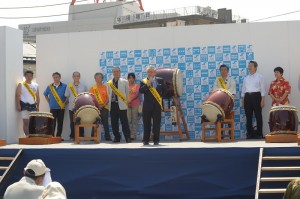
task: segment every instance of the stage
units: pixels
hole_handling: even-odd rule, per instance
[[[122,140],[119,144],[103,141],[98,145],[91,141],[82,141],[79,145],[67,140],[59,144],[43,145],[25,145],[13,144],[0,147],[0,156],[14,156],[19,149],[23,149],[20,159],[6,183],[0,190],[0,196],[2,196],[7,186],[12,183],[19,180],[22,176],[22,171],[29,160],[36,158],[42,159],[51,170],[52,180],[61,182],[66,189],[69,199],[123,198],[185,198],[221,199],[230,198],[254,199],[258,166],[259,149],[264,148],[267,155],[298,155],[300,151],[297,143],[267,143],[263,140],[238,140],[231,143],[223,143],[192,141],[163,141],[157,146],[151,145],[143,146],[141,142],[126,143]],[[262,198],[270,198],[271,194]]]
[[[265,143],[265,140],[261,139],[253,139],[249,140],[243,139],[238,139],[233,142],[225,142],[221,143],[213,142],[201,142],[200,140],[184,141],[179,141],[174,140],[170,141],[165,140],[161,141],[159,145],[155,146],[150,141],[150,145],[144,147],[141,141],[134,141],[131,143],[127,143],[123,140],[119,143],[114,143],[107,141],[100,141],[100,144],[97,144],[92,141],[80,141],[80,144],[74,144],[74,142],[70,140],[67,140],[57,144],[41,145],[30,145],[10,144],[0,147],[0,149],[32,149],[36,148],[41,149],[53,149],[57,148],[78,149],[119,149],[126,148],[130,149],[147,148],[151,149],[152,148],[162,149],[163,148],[259,148],[263,147],[263,148],[286,147],[298,147],[298,143]]]

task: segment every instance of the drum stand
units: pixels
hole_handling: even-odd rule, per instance
[[[98,123],[94,124],[76,124],[75,122],[75,137],[74,142],[75,144],[79,144],[80,140],[90,140],[88,141],[94,140],[96,144],[97,143],[100,143],[100,130],[99,125]],[[80,129],[80,127],[92,127],[93,129],[93,135],[95,136],[85,137],[80,137],[79,133]]]
[[[187,140],[189,139],[189,134],[187,128],[187,124],[183,113],[182,108],[179,97],[172,97],[173,99],[173,101],[176,107],[176,113],[177,123],[178,131],[168,132],[169,131],[162,132],[159,134],[166,136],[175,135],[179,135],[180,139],[180,141]],[[183,124],[184,130],[183,132],[181,128],[181,123],[180,119],[181,119]],[[184,140],[183,135],[184,133],[186,137]]]
[[[297,143],[298,141],[298,145],[300,145],[299,143],[300,135],[298,131],[298,134],[288,134],[284,135],[284,134],[279,135],[275,135],[270,133],[265,136],[265,143]]]
[[[61,143],[61,138],[59,137],[54,137],[51,136],[47,137],[33,137],[19,138],[19,144],[30,145],[39,145],[50,144],[54,144]]]
[[[0,146],[5,146],[6,144],[6,140],[2,139],[0,139]]]
[[[222,121],[212,122],[203,122],[202,125],[202,142],[210,141],[225,142],[233,142],[234,140],[234,111],[232,111],[230,115],[230,118],[226,118]],[[206,131],[215,131],[215,133],[214,135],[206,136]],[[227,130],[229,131],[229,135],[222,134],[222,131],[226,131]],[[229,125],[229,127],[223,127],[224,125],[225,124]],[[228,139],[223,139],[225,138],[230,138]],[[210,127],[213,126],[215,127]]]

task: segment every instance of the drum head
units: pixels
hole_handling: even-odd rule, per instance
[[[100,116],[100,112],[99,111],[96,107],[87,105],[80,108],[75,112],[75,118],[79,118],[78,117],[82,120],[80,120],[81,124],[93,124],[96,120],[96,118]]]
[[[279,106],[275,106],[271,107],[270,112],[279,111],[289,111],[298,112],[296,107],[288,105],[281,105]]]
[[[183,78],[182,73],[178,68],[175,72],[175,84],[173,84],[177,87],[175,88],[176,90],[176,95],[180,97],[181,95],[182,97],[183,89]]]
[[[34,111],[29,113],[29,117],[45,117],[49,118],[54,119],[53,114],[49,112],[40,112]]]
[[[211,122],[215,122],[217,119],[217,115],[219,114],[223,116],[224,119],[225,117],[224,113],[219,109],[221,108],[213,104],[209,103],[204,103],[202,109],[202,114],[206,116],[207,119]]]

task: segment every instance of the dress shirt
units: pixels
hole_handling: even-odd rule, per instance
[[[153,76],[152,83],[153,87],[156,88],[157,86],[156,78],[154,77]]]
[[[265,83],[262,75],[256,72],[257,73],[247,75],[244,79],[243,83],[242,92],[241,96],[244,97],[245,95],[245,93],[260,92],[262,97],[266,95],[266,92]]]
[[[74,109],[74,101],[76,97],[73,94],[69,86],[70,85],[68,85],[65,91],[65,96],[68,97],[69,97],[69,102],[68,106],[71,111]],[[76,85],[73,83],[72,83],[77,94],[78,95],[83,92],[87,92],[87,87],[81,83],[80,83],[77,85]]]
[[[233,78],[229,77],[227,77],[224,82],[225,82],[226,85],[229,92],[234,95],[236,94],[236,84]],[[214,91],[216,89],[222,89],[222,88],[218,80],[217,78],[214,84],[214,89],[213,87]]]
[[[111,101],[113,102],[117,102],[118,100],[118,99],[117,95],[113,92],[112,93]],[[112,80],[114,86],[117,88],[118,88],[118,79],[116,82],[113,78],[113,82]]]

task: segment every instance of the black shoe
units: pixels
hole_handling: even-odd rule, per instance
[[[105,141],[112,141],[112,139],[110,138],[105,138]]]
[[[115,139],[111,142],[115,143],[119,143],[121,141],[117,139]]]
[[[62,140],[60,141],[64,141],[64,139],[60,136],[55,136],[58,137]]]
[[[155,140],[154,145],[159,145],[159,143],[160,142],[156,141]]]
[[[252,135],[248,133],[246,133],[246,139],[253,139],[253,135]]]
[[[263,135],[258,135],[253,138],[255,139],[264,139]]]
[[[143,145],[149,145],[149,142],[143,142]]]
[[[131,143],[132,142],[130,138],[127,138],[126,141],[126,143]]]

